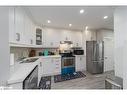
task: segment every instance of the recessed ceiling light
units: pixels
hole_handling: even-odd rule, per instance
[[[84,13],[84,9],[81,9],[80,12],[80,14],[83,14]]]
[[[71,25],[73,24],[69,24],[69,27],[73,26]]]
[[[51,23],[51,21],[49,20],[47,20],[47,23]]]
[[[102,17],[105,19],[106,19],[109,17],[107,16]]]

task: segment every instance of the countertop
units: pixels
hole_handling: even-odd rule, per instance
[[[23,82],[23,81],[30,73],[35,67],[35,66],[39,64],[36,63],[21,63],[23,64],[19,64],[10,68],[12,70],[13,70],[8,81],[8,84],[19,83],[19,82]]]
[[[11,66],[10,67],[10,77],[8,81],[7,80],[8,84],[18,83],[21,82],[25,81],[24,80],[30,73],[35,67],[37,64],[38,66],[38,64],[40,60],[40,59],[47,58],[59,58],[62,56],[58,55],[53,55],[49,56],[39,56],[26,58],[26,59],[33,58],[40,58],[34,62],[28,63],[23,63],[19,64],[19,62],[15,63],[15,65]]]

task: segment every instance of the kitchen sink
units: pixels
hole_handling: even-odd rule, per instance
[[[21,63],[29,63],[34,62],[39,59],[37,58],[28,58],[30,59],[25,59],[20,62]]]

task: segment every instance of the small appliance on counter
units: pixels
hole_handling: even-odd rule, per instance
[[[10,56],[10,64],[11,66],[14,65],[15,61],[14,63],[14,53],[11,53]]]
[[[39,52],[39,56],[44,56],[55,55],[55,53],[47,50],[44,50],[44,52]]]
[[[29,57],[35,57],[36,55],[36,51],[35,50],[31,50],[29,53]]]
[[[74,55],[84,55],[84,50],[80,47],[75,47],[71,48],[71,49]]]
[[[78,49],[80,50],[73,50],[73,54],[76,55],[84,55],[84,50],[82,49]]]
[[[48,52],[50,52],[48,50],[44,50],[44,56],[48,56]]]

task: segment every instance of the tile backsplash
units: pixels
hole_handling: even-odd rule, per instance
[[[10,53],[13,53],[14,55],[14,61],[16,62],[19,58],[28,57],[29,51],[31,49],[25,48],[13,47],[10,48]]]
[[[13,53],[14,55],[14,61],[17,62],[17,60],[24,57],[28,57],[29,53],[31,49],[32,48],[27,48],[15,47],[11,47],[10,49],[10,53]],[[58,51],[57,50],[57,49],[46,48],[44,49],[33,49],[36,50],[36,56],[39,56],[39,52],[42,52],[46,49],[49,51],[54,52]]]

